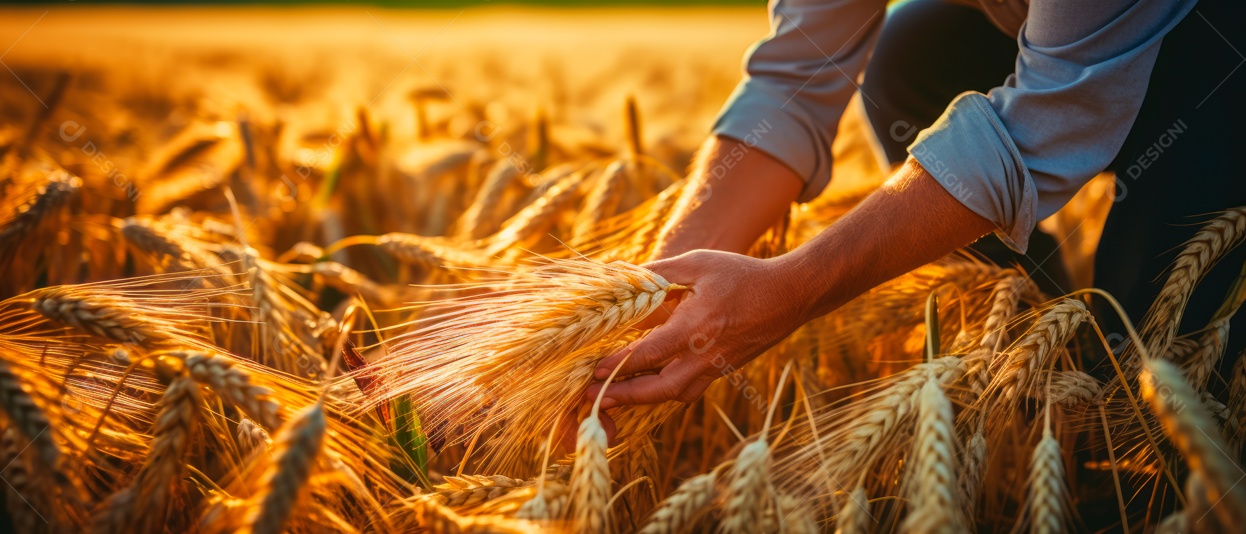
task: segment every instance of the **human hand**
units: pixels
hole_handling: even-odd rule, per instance
[[[699,398],[713,380],[729,374],[784,338],[808,319],[812,304],[798,280],[775,260],[764,260],[726,252],[699,250],[645,265],[671,283],[689,287],[687,292],[664,324],[627,348],[602,360],[594,372],[594,379],[603,380],[622,362],[617,380],[607,388],[601,407],[607,409],[620,405],[660,403],[671,400],[691,402]],[[602,387],[601,383],[590,386],[586,396],[594,399]]]

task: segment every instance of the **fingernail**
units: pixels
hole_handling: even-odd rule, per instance
[[[613,399],[607,397],[602,399],[600,409],[605,410],[610,409],[617,406],[618,402]]]
[[[598,367],[594,372],[594,378],[600,380],[604,380],[608,378],[612,371],[612,370],[608,368]]]

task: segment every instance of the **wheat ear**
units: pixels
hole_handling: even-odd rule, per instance
[[[1075,408],[1097,402],[1102,391],[1102,385],[1098,380],[1086,373],[1075,370],[1064,371],[1042,372],[1038,380],[1033,381],[1028,392],[1031,398],[1044,400],[1068,408]]]
[[[548,520],[561,518],[567,507],[570,493],[567,485],[556,481],[545,480],[535,496],[524,503],[516,512],[515,517],[519,519],[536,520]]]
[[[498,214],[502,208],[502,200],[511,184],[522,175],[519,169],[511,162],[510,158],[503,158],[491,167],[471,204],[459,218],[459,227],[460,237],[467,239],[479,239],[485,237],[496,230]]]
[[[640,534],[677,534],[688,529],[704,509],[712,503],[716,495],[715,486],[718,471],[711,471],[707,473],[698,475],[687,480],[665,499],[653,512],[648,521],[640,531]]]
[[[124,238],[141,251],[156,256],[179,262],[187,261],[185,249],[180,245],[141,219],[127,218],[121,225],[121,233]]]
[[[577,216],[573,232],[576,239],[582,239],[590,235],[599,224],[614,214],[622,200],[627,187],[630,176],[627,160],[615,160],[607,166],[597,178],[593,187],[586,196],[584,205]]]
[[[432,270],[445,266],[476,267],[490,267],[492,263],[491,254],[486,254],[447,243],[441,239],[396,232],[375,237],[375,242],[383,250],[404,263],[414,265],[426,270]]]
[[[0,223],[0,262],[7,264],[16,258],[16,249],[48,218],[63,207],[81,187],[82,183],[80,179],[58,169],[49,177],[48,182],[40,187],[29,201],[18,208],[10,218]]]
[[[595,412],[581,423],[578,429],[574,465],[570,487],[572,508],[576,532],[591,533],[607,532],[609,522],[607,504],[611,496],[611,479],[607,453],[607,435]]]
[[[1047,427],[1042,438],[1034,450],[1030,465],[1031,471],[1029,485],[1029,509],[1032,532],[1036,534],[1053,534],[1066,532],[1066,504],[1068,500],[1068,493],[1065,483],[1065,471],[1060,444]]]
[[[858,485],[847,497],[840,509],[836,521],[836,534],[867,534],[873,530],[870,526],[877,521],[872,517],[870,509],[870,502],[863,485]]]
[[[1240,454],[1246,434],[1246,350],[1238,355],[1232,370],[1232,375],[1229,381],[1229,401],[1227,405],[1229,415],[1234,421],[1233,427],[1234,434],[1226,436],[1232,453]]]
[[[279,534],[284,531],[299,500],[307,491],[306,485],[321,454],[326,430],[326,421],[323,406],[318,402],[299,413],[278,433],[273,446],[273,461],[265,473],[261,484],[263,488],[255,514],[248,520],[253,534]]]
[[[71,295],[72,287],[42,289],[33,302],[32,307],[37,312],[50,319],[73,327],[88,333],[123,343],[130,343],[142,346],[152,340],[156,340],[162,337],[141,315],[136,315],[133,311],[133,303],[123,298],[98,295],[89,295],[77,297]]]
[[[472,507],[496,499],[503,497],[515,490],[536,485],[536,480],[528,481],[515,479],[501,475],[482,476],[478,475],[444,476],[445,482],[434,487],[434,493],[442,504],[451,508],[463,508]]]
[[[1165,433],[1187,461],[1193,471],[1199,474],[1205,484],[1209,501],[1221,503],[1211,509],[1225,525],[1246,525],[1246,489],[1235,484],[1243,473],[1234,461],[1225,452],[1226,446],[1221,434],[1197,395],[1176,366],[1164,360],[1152,359],[1145,363],[1141,383],[1142,394],[1162,423]]]
[[[199,407],[202,401],[198,384],[188,376],[177,376],[171,381],[159,403],[160,408],[154,425],[151,449],[140,471],[130,486],[108,498],[98,509],[95,518],[96,531],[121,532],[133,529],[145,532],[162,530],[175,485],[180,481],[197,423]]]
[[[175,353],[183,360],[191,376],[197,381],[209,387],[224,399],[236,406],[260,424],[268,428],[277,428],[281,425],[278,416],[279,404],[272,399],[272,392],[267,388],[253,384],[249,372],[236,366],[233,359],[223,355],[196,351]]]
[[[759,525],[763,525],[768,504],[767,496],[770,485],[770,467],[771,459],[769,445],[763,437],[758,437],[743,447],[731,468],[729,480],[724,498],[723,517],[719,527],[727,534],[754,532]]]
[[[1197,348],[1184,362],[1179,362],[1183,372],[1196,391],[1205,391],[1209,380],[1223,356],[1229,335],[1230,317],[1226,317],[1212,322],[1199,338]]]
[[[236,436],[240,451],[244,457],[254,454],[258,451],[267,454],[272,444],[271,438],[268,432],[261,426],[250,419],[244,417],[239,422],[237,426]]]
[[[777,509],[781,520],[774,523],[779,526],[779,531],[788,534],[817,534],[820,530],[810,503],[806,500],[787,495],[783,495],[778,499],[779,503]]]
[[[1015,314],[1022,294],[1038,291],[1026,276],[1010,276],[997,282],[992,293],[992,302],[983,325],[983,335],[980,342],[980,347],[994,351],[998,349],[1005,340],[1007,324]]]
[[[26,440],[15,427],[9,427],[0,434],[0,458],[3,468],[0,473],[7,484],[5,502],[15,532],[33,533],[45,523],[43,519],[50,512],[43,497],[47,489],[34,471],[30,470],[26,459],[21,457],[24,449],[22,445]]]
[[[1083,302],[1071,299],[1064,299],[1044,314],[1035,326],[1020,339],[1010,350],[1011,355],[996,374],[995,384],[1001,384],[1005,398],[1014,399],[1018,391],[1024,392],[1030,384],[1029,380],[1036,374],[1037,370],[1046,368],[1050,358],[1067,343],[1078,326],[1090,316]]]
[[[959,471],[954,428],[955,422],[951,403],[936,380],[931,379],[924,384],[919,397],[917,429],[908,477],[909,512],[901,527],[901,532],[912,532],[949,533],[960,532],[966,529],[962,521],[962,505],[957,497]]]
[[[972,528],[975,521],[978,502],[982,492],[982,486],[987,468],[988,453],[986,440],[982,430],[977,430],[965,446],[965,461],[958,482],[961,491],[962,507],[966,525]]]
[[[42,467],[46,469],[58,469],[61,452],[53,439],[54,431],[46,414],[31,393],[34,389],[12,365],[0,359],[0,405],[16,430],[28,441]]]
[[[1174,262],[1168,277],[1148,312],[1139,333],[1147,344],[1148,354],[1155,355],[1165,354],[1174,337],[1183,317],[1186,305],[1196,285],[1214,264],[1246,236],[1246,206],[1229,210],[1206,224],[1188,241]]]
[[[503,223],[500,231],[487,238],[488,245],[486,249],[489,256],[497,255],[505,250],[539,235],[552,224],[565,205],[573,199],[588,175],[595,169],[585,168],[559,179],[546,190],[542,196]]]

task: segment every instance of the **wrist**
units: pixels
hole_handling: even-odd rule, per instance
[[[803,323],[830,312],[847,301],[837,293],[840,284],[836,283],[836,266],[827,264],[824,260],[810,257],[808,247],[801,248],[766,261],[772,262],[772,276],[781,291],[798,310]]]

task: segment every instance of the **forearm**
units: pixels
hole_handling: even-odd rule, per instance
[[[804,318],[809,319],[828,313],[871,288],[945,255],[968,244],[996,228],[991,222],[971,211],[949,193],[914,160],[909,159],[880,190],[871,195],[852,211],[808,243],[790,253],[775,259],[775,267],[806,295]]]
[[[742,142],[723,137],[714,137],[708,141],[690,174],[690,183],[658,241],[653,260],[668,258],[693,250],[706,249],[743,253],[788,210],[803,186],[803,180],[790,169],[772,157]]]

